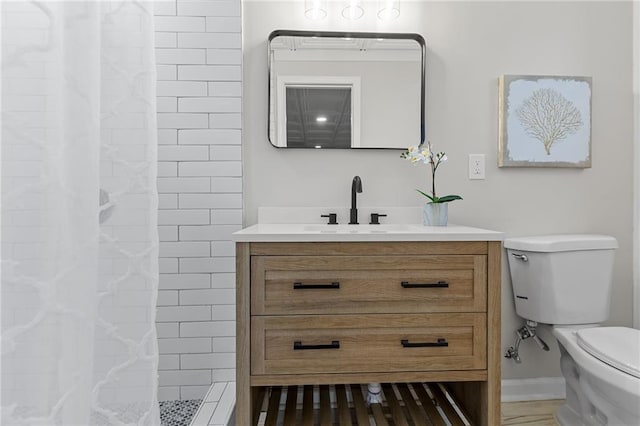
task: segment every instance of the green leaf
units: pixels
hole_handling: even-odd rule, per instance
[[[418,192],[429,199],[430,201],[435,202],[433,197],[422,191],[418,189],[415,190]]]
[[[461,197],[457,195],[445,195],[447,196],[438,197],[438,200],[433,202],[441,203],[450,202],[456,200],[462,200],[462,197]]]

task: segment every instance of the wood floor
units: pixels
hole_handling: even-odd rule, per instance
[[[502,425],[550,426],[559,426],[555,419],[554,414],[558,407],[565,400],[546,400],[544,401],[536,401],[520,402],[502,403]]]

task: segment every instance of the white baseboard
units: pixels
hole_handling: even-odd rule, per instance
[[[501,398],[502,402],[528,401],[535,400],[565,399],[565,381],[563,377],[544,377],[542,378],[518,379],[510,379],[502,380],[501,385],[502,391]]]

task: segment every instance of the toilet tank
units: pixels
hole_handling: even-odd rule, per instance
[[[575,234],[521,237],[505,239],[504,243],[507,253],[517,315],[525,319],[553,325],[571,325],[600,323],[608,318],[614,261],[614,251],[618,246],[616,238],[603,235]]]

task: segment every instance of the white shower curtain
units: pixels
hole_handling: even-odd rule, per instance
[[[1,425],[160,425],[157,398],[157,345],[155,327],[155,308],[158,282],[157,233],[155,69],[153,51],[153,16],[150,3],[131,1],[1,1],[2,45],[1,224]]]

